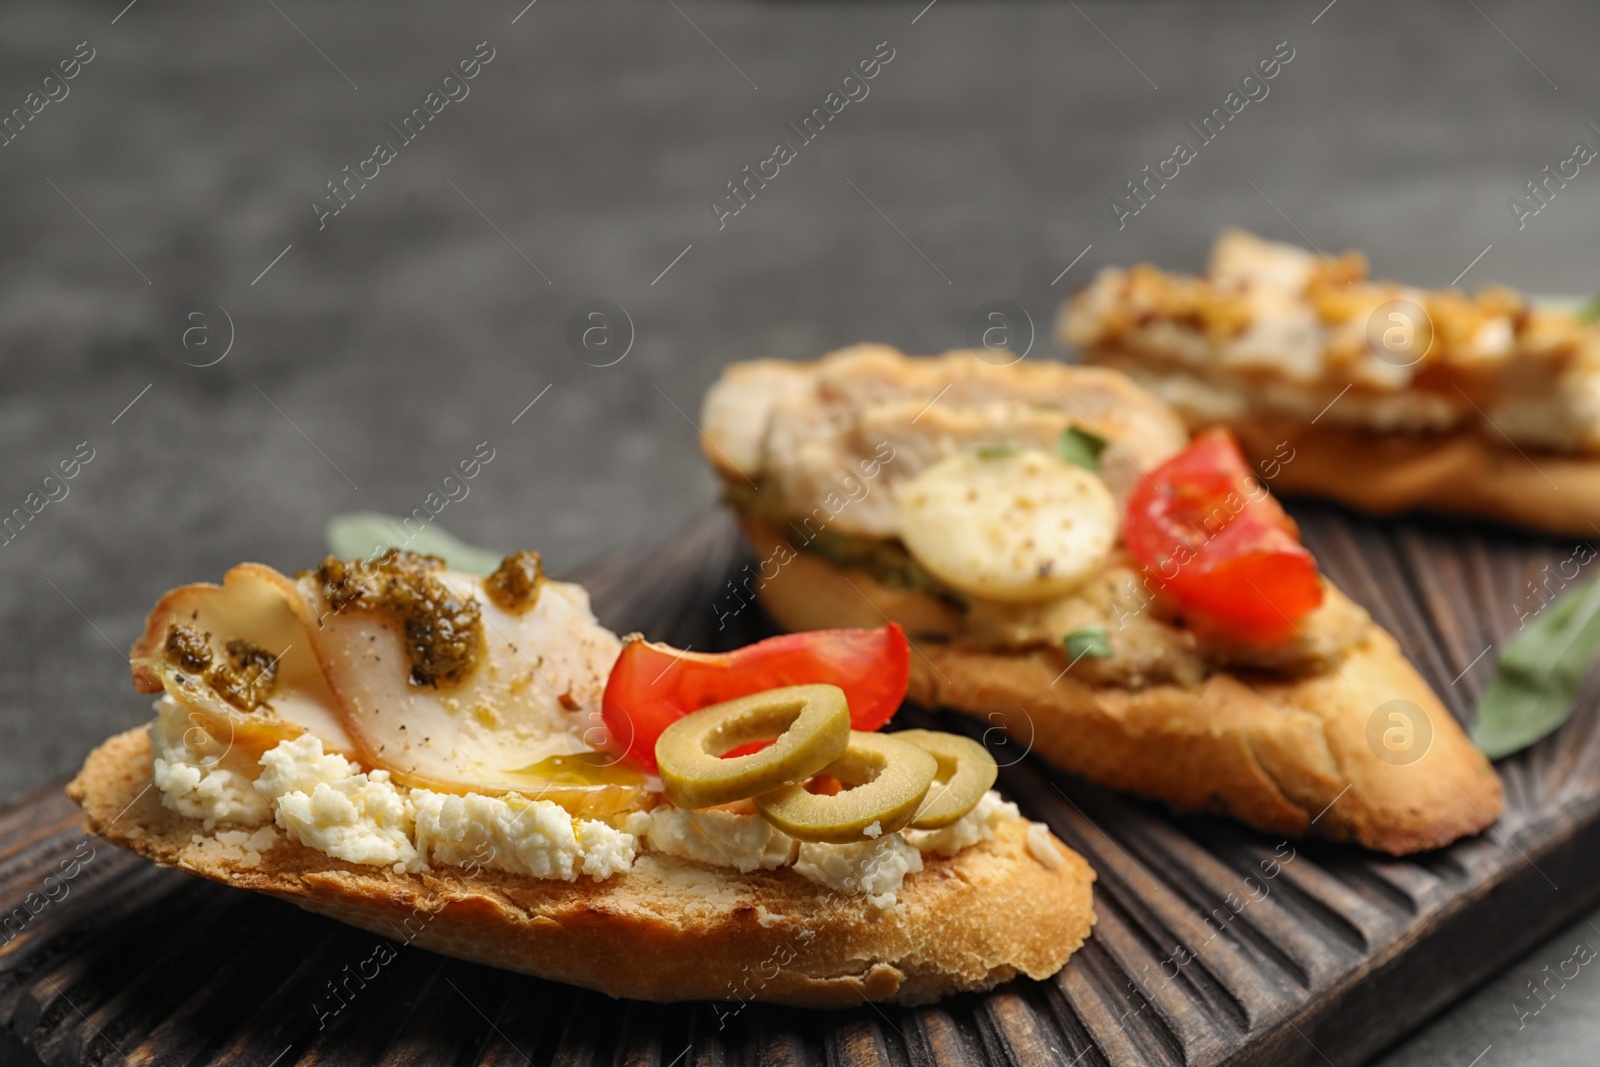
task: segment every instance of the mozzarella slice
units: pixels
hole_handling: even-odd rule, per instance
[[[908,552],[934,576],[959,591],[978,597],[1009,601],[1041,600],[1066,594],[1103,566],[1118,533],[1117,509],[1112,495],[1096,474],[1038,450],[983,450],[949,456],[897,487],[896,508],[899,534]]]

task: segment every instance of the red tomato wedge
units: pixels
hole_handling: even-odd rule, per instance
[[[1252,474],[1231,432],[1213,429],[1197,436],[1185,450],[1152,472],[1134,489],[1126,508],[1123,537],[1131,553],[1176,600],[1225,634],[1247,641],[1266,643],[1283,640],[1294,632],[1294,622],[1321,604],[1323,593],[1316,562],[1300,540],[1297,525]]]
[[[829,683],[845,690],[854,730],[875,731],[891,718],[905,697],[909,678],[910,646],[901,627],[892,623],[887,628],[822,630],[777,636],[728,653],[710,654],[681,651],[663,644],[635,640],[625,645],[610,675],[603,699],[602,717],[615,744],[639,767],[655,771],[655,743],[667,726],[693,711],[749,694],[791,685]]]

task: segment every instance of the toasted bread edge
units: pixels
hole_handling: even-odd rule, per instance
[[[1179,810],[1227,814],[1268,832],[1354,842],[1395,856],[1436,848],[1490,827],[1503,810],[1502,785],[1491,765],[1382,628],[1373,624],[1366,638],[1342,663],[1316,675],[1278,682],[1219,670],[1199,685],[1160,684],[1132,690],[1074,679],[1055,650],[989,650],[946,641],[918,641],[912,661],[911,697],[926,705],[949,707],[996,726],[1051,764],[1121,790],[1164,801]],[[813,554],[800,552],[757,591],[763,605],[781,627],[792,630],[882,625],[911,594],[884,586],[862,570],[845,571]],[[1392,753],[1383,745],[1396,713],[1413,721],[1412,749]]]
[[[84,808],[86,830],[165,866],[180,868],[226,885],[263,892],[390,939],[476,962],[594,989],[615,997],[660,1001],[763,1001],[818,1008],[855,1006],[867,1000],[922,1004],[956,992],[988,989],[1019,974],[1043,979],[1056,973],[1089,935],[1094,920],[1091,870],[1082,857],[1051,838],[1061,863],[1048,868],[1027,849],[1027,823],[1008,820],[992,838],[948,858],[926,856],[924,870],[907,876],[895,908],[877,909],[862,895],[831,891],[789,870],[740,872],[644,854],[631,870],[602,882],[535,879],[494,870],[467,871],[445,867],[405,874],[336,860],[283,836],[253,863],[236,848],[222,848],[201,823],[166,809],[151,784],[151,755],[145,729],[117,734],[92,752],[66,792]]]

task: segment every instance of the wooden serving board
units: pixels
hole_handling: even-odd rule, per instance
[[[156,867],[101,842],[85,842],[75,808],[54,784],[0,810],[0,916],[14,916],[0,937],[0,1021],[49,1064],[540,1064],[717,1067],[727,1064],[1358,1065],[1600,900],[1600,703],[1587,691],[1573,720],[1557,735],[1501,765],[1508,810],[1494,831],[1435,853],[1398,861],[1348,847],[1281,841],[1217,819],[1174,817],[1156,806],[1113,795],[1020,755],[1021,744],[996,747],[1003,790],[1087,857],[1098,872],[1096,935],[1059,976],[913,1009],[875,1005],[828,1013],[750,1005],[628,1003],[403,947],[322,1024],[334,985],[371,970],[378,939],[282,903]],[[1464,717],[1493,673],[1493,644],[1512,632],[1532,600],[1526,584],[1571,555],[1573,547],[1511,532],[1413,522],[1375,523],[1322,507],[1297,507],[1309,542],[1331,576],[1394,633],[1455,713]],[[580,574],[608,625],[704,650],[740,644],[769,632],[758,608],[745,609],[718,630],[729,581],[750,559],[729,520],[708,518],[661,546],[601,562]],[[983,724],[907,711],[905,717],[979,735]]]

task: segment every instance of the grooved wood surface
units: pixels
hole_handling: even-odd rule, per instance
[[[329,989],[373,954],[376,938],[288,906],[156,867],[80,833],[77,810],[53,784],[0,811],[0,1022],[52,1064],[348,1064],[793,1065],[1360,1064],[1600,899],[1600,753],[1594,693],[1586,689],[1578,713],[1560,733],[1501,765],[1508,810],[1495,830],[1438,852],[1397,861],[1341,846],[1281,841],[1217,819],[1176,817],[1021,758],[1026,740],[985,736],[1004,765],[999,787],[1088,858],[1098,872],[1096,935],[1059,976],[913,1009],[886,1006],[822,1013],[755,1005],[655,1005],[626,1002],[404,948],[372,981],[351,987],[339,1011]],[[1528,588],[1572,548],[1511,533],[1416,522],[1370,523],[1329,508],[1297,507],[1309,543],[1331,576],[1390,629],[1458,716],[1465,716],[1493,674],[1493,650],[1537,601]],[[606,624],[705,650],[739,644],[769,632],[753,606],[717,627],[729,581],[749,560],[729,520],[716,515],[649,549],[606,560],[581,573]],[[908,709],[903,717],[982,735],[982,723]],[[46,877],[79,859],[73,878]]]

